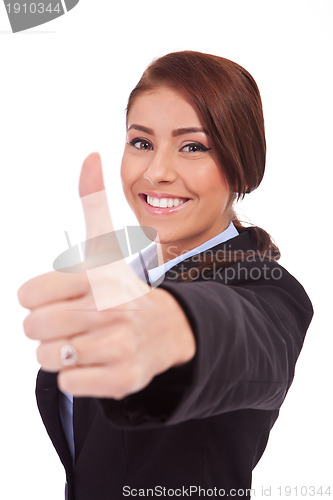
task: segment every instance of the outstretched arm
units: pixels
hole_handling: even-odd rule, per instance
[[[174,295],[186,313],[196,340],[196,354],[188,363],[171,369],[156,377],[147,388],[120,401],[101,399],[100,403],[107,417],[116,425],[131,428],[176,424],[187,420],[201,418],[243,409],[275,410],[280,408],[294,376],[295,363],[301,350],[305,334],[313,314],[311,303],[301,285],[286,271],[275,263],[259,263],[255,266],[266,265],[265,278],[245,283],[239,286],[229,286],[217,281],[200,281],[182,284],[165,281],[160,286]],[[272,272],[277,266],[283,272],[280,280],[269,279],[267,268]]]
[[[24,284],[19,291],[19,299],[22,305],[32,311],[24,321],[25,334],[30,338],[41,341],[37,351],[37,357],[44,371],[59,372],[58,385],[61,390],[77,396],[88,396],[120,399],[147,386],[156,375],[172,367],[189,361],[195,354],[195,342],[191,327],[183,310],[171,294],[164,290],[152,288],[138,278],[127,263],[121,259],[105,265],[105,255],[114,253],[119,256],[120,248],[113,242],[111,249],[105,239],[99,235],[110,234],[114,231],[107,203],[99,154],[92,154],[84,161],[80,181],[80,193],[86,224],[87,239],[84,266],[81,274],[52,272],[35,278]],[[64,366],[60,354],[65,345],[78,354],[75,366]]]

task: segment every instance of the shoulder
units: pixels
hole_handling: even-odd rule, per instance
[[[211,248],[172,268],[165,276],[166,282],[177,281],[178,277],[183,275],[188,277],[187,283],[204,282],[213,282],[232,288],[237,294],[252,300],[256,298],[268,306],[279,308],[279,306],[300,312],[306,321],[310,323],[313,313],[312,303],[300,282],[266,252],[259,253],[255,236],[256,228],[250,227],[239,230],[239,235],[223,243]]]

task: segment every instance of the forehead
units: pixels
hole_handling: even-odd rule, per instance
[[[139,123],[140,125],[163,126],[183,127],[196,126],[202,126],[199,115],[187,96],[168,87],[159,87],[159,88],[139,94],[134,100],[129,112],[127,121],[129,126],[133,123]]]

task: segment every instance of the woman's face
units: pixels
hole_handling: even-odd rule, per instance
[[[229,223],[228,203],[229,195],[229,188],[222,175],[209,137],[205,131],[196,111],[183,95],[167,87],[161,87],[155,90],[141,94],[135,100],[128,114],[127,127],[127,140],[121,166],[121,177],[125,196],[136,216],[140,225],[154,228],[157,232],[164,262],[192,249],[226,229]],[[162,204],[157,207],[151,205]]]

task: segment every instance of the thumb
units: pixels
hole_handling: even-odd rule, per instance
[[[105,189],[103,176],[102,169],[101,159],[99,153],[91,153],[85,160],[82,167],[80,179],[79,184],[79,192],[81,198],[96,192],[101,191]]]
[[[79,184],[79,189],[86,226],[86,239],[84,251],[85,257],[84,263],[97,308],[99,310],[105,309],[128,302],[147,293],[152,289],[139,279],[124,259],[127,254],[126,241],[123,237],[123,248],[121,248],[117,235],[122,235],[123,230],[115,231],[113,225],[108,205],[103,177],[101,159],[99,153],[92,153],[85,160],[82,167]]]
[[[83,252],[85,256],[85,265],[86,269],[94,268],[112,262],[124,259],[128,255],[124,230],[114,231],[112,220],[109,209],[103,178],[101,159],[99,153],[92,153],[85,160],[82,167],[79,184],[79,191],[85,220],[86,232],[86,240],[83,246]]]
[[[108,206],[103,176],[101,159],[99,153],[91,153],[85,160],[82,166],[79,184],[79,192],[81,199],[85,219],[86,229],[86,236],[87,240],[96,236],[113,231],[113,226]]]

